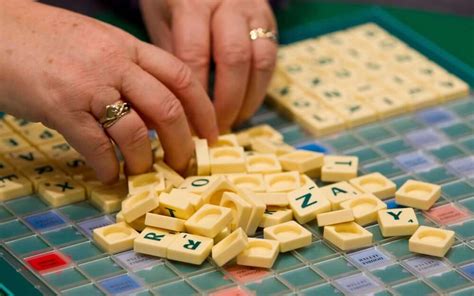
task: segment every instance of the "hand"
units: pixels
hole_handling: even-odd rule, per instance
[[[0,109],[10,114],[33,121],[40,121],[63,134],[68,141],[83,155],[103,182],[113,182],[118,177],[119,167],[110,138],[115,142],[123,154],[129,175],[145,172],[152,164],[151,148],[147,133],[147,127],[156,129],[165,152],[166,162],[179,171],[184,171],[193,152],[193,144],[187,118],[199,136],[214,141],[218,134],[217,126],[211,101],[188,67],[170,54],[151,45],[142,42],[122,31],[93,19],[60,9],[33,2],[0,0]],[[106,130],[97,123],[104,114],[106,105],[115,103],[120,100],[129,102],[134,109]]]
[[[266,0],[141,0],[142,13],[152,41],[160,47],[173,53],[190,67],[203,86],[207,89],[211,52],[216,65],[216,76],[214,92],[215,99],[214,103],[217,115],[218,124],[221,131],[226,131],[232,126],[246,120],[258,109],[264,98],[274,67],[276,56],[277,44],[269,39],[259,39],[252,42],[249,37],[250,30],[261,27],[276,32],[276,24],[271,9]]]

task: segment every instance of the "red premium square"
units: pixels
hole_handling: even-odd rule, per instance
[[[42,273],[60,269],[67,267],[69,264],[69,260],[65,256],[58,252],[51,252],[37,255],[30,257],[24,259],[26,263],[28,263],[36,272]]]

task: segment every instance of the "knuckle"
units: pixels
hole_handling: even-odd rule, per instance
[[[249,63],[251,59],[251,55],[250,50],[241,44],[236,44],[230,43],[223,46],[222,49],[221,54],[217,57],[219,61],[225,64],[230,66],[234,66],[239,65],[245,63]]]
[[[95,136],[91,136],[91,146],[93,153],[97,156],[101,156],[105,155],[109,153],[113,153],[113,147],[109,139],[108,138],[97,135]]]
[[[183,63],[179,63],[176,69],[174,82],[177,89],[179,90],[183,90],[187,89],[192,85],[193,81],[193,75],[191,70],[188,66]]]
[[[127,140],[126,149],[134,151],[141,151],[141,150],[144,146],[149,145],[148,134],[148,132],[145,126],[140,124],[135,124],[129,128],[130,137],[127,137],[126,142]]]
[[[209,64],[209,55],[202,49],[206,47],[205,46],[204,44],[198,44],[196,43],[194,44],[191,43],[187,45],[185,49],[178,51],[176,54],[182,61],[188,65],[199,67],[207,67]]]
[[[184,110],[179,100],[178,100],[171,94],[165,98],[165,99],[160,109],[161,113],[159,117],[159,121],[165,124],[171,124],[181,119],[184,114]]]
[[[254,60],[254,64],[253,64],[255,69],[261,71],[270,72],[274,69],[276,61],[275,57],[266,55],[262,55],[264,56],[259,57]]]

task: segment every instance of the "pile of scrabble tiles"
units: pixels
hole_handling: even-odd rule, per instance
[[[442,103],[446,101],[466,96],[469,92],[469,86],[462,80],[450,73],[374,23],[369,23],[295,43],[280,48],[278,53],[277,68],[269,89],[270,100],[284,113],[291,117],[317,136],[329,134],[334,132],[375,121],[388,117]]]
[[[208,147],[206,140],[195,139],[194,175],[184,179],[160,160],[154,165],[154,172],[128,177],[128,197],[121,202],[121,211],[116,214],[117,223],[95,229],[92,236],[100,246],[111,253],[122,252],[133,248],[135,252],[200,265],[209,255],[219,267],[233,260],[239,265],[268,268],[272,266],[280,252],[285,252],[311,245],[312,235],[303,225],[314,220],[324,229],[324,238],[343,251],[353,250],[370,246],[373,242],[373,236],[363,226],[378,222],[384,236],[410,236],[409,245],[410,251],[436,256],[443,256],[454,242],[454,232],[419,225],[413,208],[428,210],[440,196],[440,186],[411,180],[397,190],[395,184],[378,172],[358,177],[358,158],[353,156],[324,155],[314,151],[296,150],[283,142],[282,135],[268,125],[262,125],[234,134],[220,136],[216,145]],[[382,200],[395,195],[398,204],[408,208],[388,209]],[[331,184],[317,188],[314,177]],[[263,238],[256,237],[258,227],[263,228]]]

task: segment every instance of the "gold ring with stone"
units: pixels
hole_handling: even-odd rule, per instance
[[[278,42],[278,38],[277,34],[270,30],[262,28],[255,28],[257,29],[253,29],[249,32],[250,38],[253,42],[254,41],[260,38],[262,38],[269,39],[275,42]]]
[[[131,107],[129,103],[120,101],[114,104],[108,105],[105,108],[105,115],[101,118],[99,122],[104,128],[108,128],[110,127],[114,124],[121,118],[127,114],[131,111]]]

